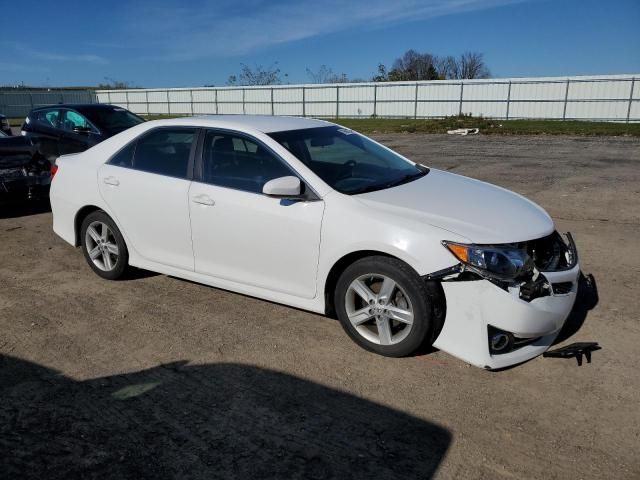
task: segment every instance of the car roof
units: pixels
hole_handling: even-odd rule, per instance
[[[286,116],[256,115],[203,115],[191,117],[184,117],[158,121],[165,123],[196,125],[204,127],[240,129],[249,129],[265,133],[331,126],[333,124],[326,121],[310,118]]]
[[[70,104],[61,103],[57,104],[46,105],[39,107],[33,109],[33,111],[45,109],[60,108],[67,108],[76,110],[80,111],[95,110],[112,110],[115,108],[125,109],[117,105],[109,104],[102,104],[98,103],[88,104]]]

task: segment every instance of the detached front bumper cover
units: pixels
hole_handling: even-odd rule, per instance
[[[577,291],[579,269],[577,249],[571,233],[565,236],[555,233],[546,237],[521,244],[534,259],[535,267],[532,277],[506,282],[481,276],[467,265],[459,264],[423,277],[429,281],[437,280],[441,282],[447,302],[447,312],[443,329],[433,345],[479,367],[497,369],[523,362],[541,354],[549,348],[562,327],[574,304]],[[498,354],[490,352],[489,331],[493,328],[508,332],[523,340],[532,339],[506,353]],[[539,267],[552,269],[541,271]]]

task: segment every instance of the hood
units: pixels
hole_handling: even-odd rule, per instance
[[[481,181],[431,168],[427,175],[409,183],[395,187],[359,195],[354,197],[373,208],[384,210],[395,215],[402,215],[457,234],[474,243],[481,244],[513,243],[540,238],[553,232],[554,226],[552,219],[542,208],[518,194]]]

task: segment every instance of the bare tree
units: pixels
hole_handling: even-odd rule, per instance
[[[438,74],[435,68],[434,63],[435,57],[429,53],[420,53],[412,49],[404,53],[402,57],[397,58],[394,62],[392,68],[389,72],[388,77],[389,81],[416,80],[432,80],[438,78]]]
[[[463,79],[476,79],[489,78],[490,72],[483,59],[483,54],[478,52],[472,52],[468,51],[459,56],[458,63],[458,70],[456,78]]]
[[[378,74],[373,76],[372,81],[386,81],[454,79],[471,79],[486,78],[490,77],[490,72],[484,61],[482,52],[465,52],[457,58],[452,56],[438,56],[427,53],[420,53],[412,49],[406,52],[399,58],[394,61],[392,69],[388,72],[383,64],[378,64]]]
[[[256,65],[252,68],[245,64],[241,64],[241,71],[239,75],[230,75],[227,81],[227,85],[253,86],[282,84],[281,71],[276,62],[268,67],[264,67],[261,65]],[[289,75],[285,74],[282,76],[286,77]]]
[[[345,73],[337,74],[333,72],[333,70],[325,65],[321,65],[318,70],[314,72],[310,68],[306,68],[306,72],[309,77],[313,83],[321,84],[332,83],[345,83],[350,81]]]
[[[437,57],[434,59],[434,63],[436,70],[438,73],[438,78],[442,80],[447,79],[453,79],[458,78],[458,73],[459,69],[458,67],[458,63],[455,57],[451,56],[444,56],[442,57]]]
[[[98,84],[97,89],[126,89],[141,88],[134,85],[128,81],[119,81],[114,79],[110,77],[104,77],[104,83]]]
[[[387,69],[385,65],[379,62],[377,70],[378,73],[372,77],[372,81],[375,82],[384,82],[388,81],[388,74]]]

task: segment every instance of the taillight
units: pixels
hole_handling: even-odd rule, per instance
[[[50,169],[51,177],[52,178],[54,177],[58,170],[58,165],[54,164],[52,164]]]

